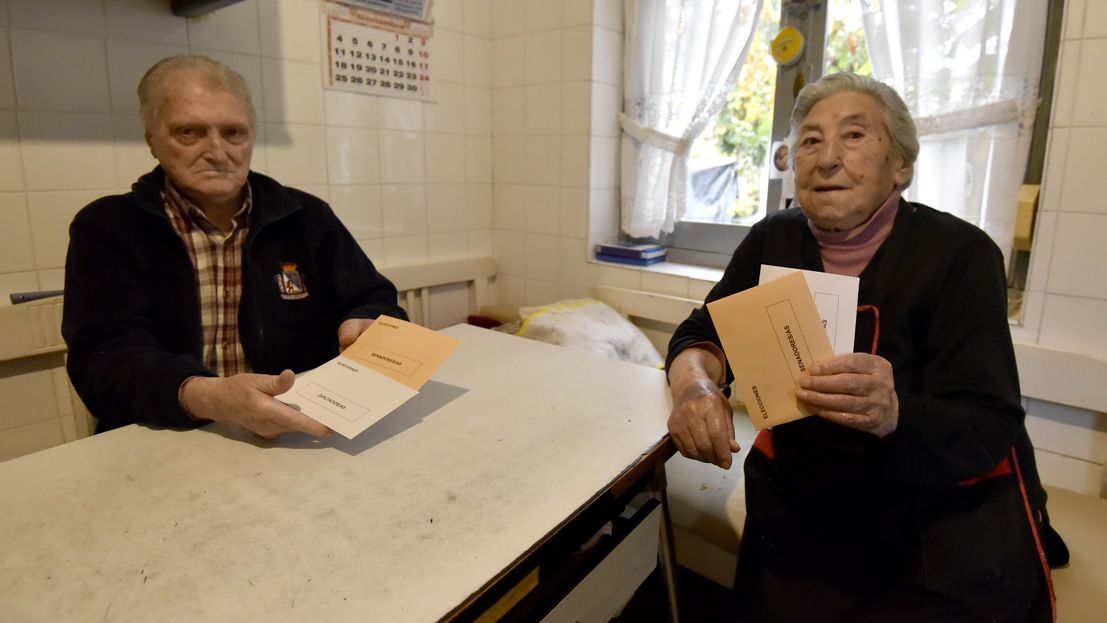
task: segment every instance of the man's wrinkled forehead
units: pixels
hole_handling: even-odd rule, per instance
[[[224,82],[215,74],[202,68],[192,67],[181,67],[165,75],[162,85],[161,99],[159,107],[162,112],[171,107],[178,107],[187,104],[190,99],[198,95],[211,93],[230,96],[240,105],[243,112],[249,119],[249,123],[252,129],[255,123],[251,104],[243,95]]]

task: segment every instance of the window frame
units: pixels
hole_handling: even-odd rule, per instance
[[[1065,8],[1065,0],[1048,3],[1046,29],[1038,91],[1038,105],[1032,130],[1031,141],[1023,183],[1041,186],[1045,169],[1046,150],[1048,146],[1053,102],[1059,70],[1060,49],[1063,36],[1063,24]],[[1030,256],[1033,251],[1034,223],[1031,224],[1029,249],[1013,248],[1007,277],[1010,298],[1020,296],[1017,314],[1011,316],[1011,320],[1021,326],[1025,307],[1021,299],[1026,289],[1029,275]]]
[[[778,65],[773,110],[773,118],[770,145],[785,139],[790,129],[790,118],[797,90],[794,85],[819,79],[823,72],[828,6],[827,2],[808,3],[801,0],[781,0],[781,16],[779,28],[792,27],[803,33],[805,41],[804,51],[798,61],[786,67]],[[723,268],[728,263],[735,249],[749,231],[750,225],[741,224],[680,221],[674,226],[674,231],[655,241],[668,247],[669,261]],[[765,199],[766,215],[780,209],[783,180],[769,178]]]
[[[796,98],[791,86],[805,78],[809,81],[817,80],[823,74],[826,31],[829,14],[827,2],[807,3],[802,0],[782,0],[779,29],[790,26],[802,31],[806,40],[804,53],[798,62],[789,67],[778,66],[770,144],[783,140],[789,132],[790,115]],[[682,221],[676,224],[673,232],[653,241],[668,247],[670,261],[720,268],[725,267],[737,246],[749,231],[749,225],[741,224]],[[1062,0],[1048,4],[1046,34],[1039,85],[1038,103],[1023,184],[1042,184],[1053,96],[1056,84],[1063,23],[1064,4]],[[1033,230],[1029,250],[1013,249],[1008,274],[1008,286],[1014,293],[1026,290],[1029,267],[1029,257],[1033,250]],[[781,179],[769,179],[766,194],[766,214],[779,210],[783,183]],[[810,69],[811,77],[799,76],[802,69]],[[1021,322],[1021,315],[1015,321]]]

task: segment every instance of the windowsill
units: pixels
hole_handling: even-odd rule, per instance
[[[600,260],[593,257],[588,260],[598,265],[616,268],[676,276],[715,283],[719,281],[723,274],[723,269],[687,264],[666,261],[647,266],[638,266]]]
[[[716,283],[721,279],[724,271],[720,269],[698,265],[666,261],[647,266],[639,266],[601,260],[594,258],[588,258],[590,262],[598,265],[630,270],[677,276]],[[1021,318],[1009,318],[1008,320],[1013,342],[1033,345],[1036,341],[1036,336],[1034,332],[1022,326]]]
[[[1018,363],[1023,396],[1073,407],[1097,411],[1107,410],[1107,394],[1100,380],[1107,371],[1107,359],[1089,355],[1055,349],[1036,344],[1036,333],[1011,319],[1011,334]],[[723,270],[714,268],[666,261],[648,266],[636,266],[604,261],[590,258],[589,262],[603,266],[647,273],[671,275],[715,283],[721,278]]]
[[[1036,333],[1024,326],[1020,318],[1009,317],[1008,320],[1012,341],[1017,343],[1034,344],[1036,341]]]

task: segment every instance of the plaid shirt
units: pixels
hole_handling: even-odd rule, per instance
[[[247,194],[242,206],[234,215],[231,232],[224,234],[210,221],[201,209],[181,195],[167,177],[162,194],[166,212],[175,230],[185,244],[195,271],[203,334],[203,364],[223,377],[250,371],[239,335],[238,324],[238,309],[242,291],[241,260],[243,245],[248,232],[252,198],[247,184]]]

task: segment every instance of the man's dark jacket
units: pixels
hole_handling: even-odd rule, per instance
[[[178,405],[178,389],[183,380],[194,375],[216,375],[202,363],[202,331],[195,271],[184,244],[169,222],[163,203],[164,172],[160,167],[136,181],[130,193],[102,198],[83,208],[72,221],[66,267],[62,332],[69,349],[67,368],[77,392],[98,421],[98,433],[138,421],[171,426],[196,426]],[[304,192],[282,186],[271,178],[251,172],[248,179],[253,199],[249,230],[242,252],[242,295],[238,313],[240,337],[249,366],[256,373],[277,374],[287,367],[296,372],[312,369],[338,355],[337,328],[346,318],[407,317],[397,305],[397,290],[377,270],[326,203]],[[284,298],[275,278],[287,269],[298,272],[308,296]]]

